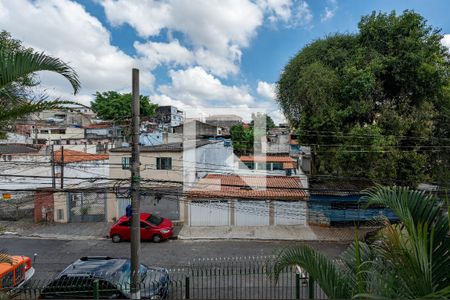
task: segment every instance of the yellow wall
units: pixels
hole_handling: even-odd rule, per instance
[[[58,192],[54,194],[54,218],[55,222],[62,223],[67,223],[68,221],[68,215],[67,198],[67,194],[64,192]],[[59,208],[63,210],[63,219],[58,219],[58,212]]]
[[[182,152],[160,152],[156,153],[142,152],[140,154],[141,166],[140,170],[142,179],[168,180],[173,181],[183,181],[183,169]],[[110,156],[109,161],[111,165],[110,170],[110,178],[130,178],[130,170],[123,170],[121,166],[122,161],[122,157],[131,157],[131,152],[127,153],[109,152]],[[156,157],[172,157],[172,170],[156,170]]]

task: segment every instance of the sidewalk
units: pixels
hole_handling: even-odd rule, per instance
[[[51,239],[68,240],[99,240],[108,238],[109,231],[113,223],[101,222],[77,223],[38,223],[40,224],[33,223],[31,219],[15,221],[0,221],[0,236],[8,236]],[[174,227],[174,235],[176,236],[180,229],[179,225]]]
[[[178,235],[178,239],[185,240],[206,240],[229,239],[264,240],[285,240],[308,241],[322,241],[349,242],[354,240],[355,236],[354,228],[331,228],[301,225],[291,225],[289,226],[280,225],[276,226],[255,226],[235,227],[231,226],[227,227],[192,227],[184,226]],[[361,239],[371,229],[364,228],[359,230],[359,235]]]
[[[277,226],[254,226],[236,227],[232,226],[226,227],[203,227],[175,226],[174,235],[183,240],[225,240],[230,239],[253,240],[281,240],[347,242],[353,241],[355,237],[355,231],[353,227],[345,228],[330,228],[313,226],[299,225],[283,226],[279,225]],[[67,240],[97,240],[106,239],[112,223],[101,222],[83,223],[47,223],[36,224],[29,220],[23,220],[19,221],[0,221],[0,236],[5,236],[54,239]],[[359,231],[359,236],[363,238],[365,234],[372,229],[362,228]]]
[[[42,223],[36,224],[29,220],[23,220],[19,221],[0,221],[0,235],[12,236],[31,237],[52,239],[71,240],[94,240],[103,239],[107,236],[112,223],[101,222],[89,223]]]

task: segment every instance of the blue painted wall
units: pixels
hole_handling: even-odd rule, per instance
[[[319,223],[332,225],[342,223],[348,223],[360,221],[361,222],[374,220],[376,217],[383,216],[387,217],[391,221],[397,221],[398,219],[394,213],[390,209],[377,207],[371,208],[365,208],[366,202],[361,199],[361,195],[342,196],[330,195],[311,195],[308,204],[310,219],[310,223]]]

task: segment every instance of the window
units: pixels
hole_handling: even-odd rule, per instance
[[[13,287],[13,270],[9,271],[11,272],[6,273],[3,277],[2,284],[2,288],[8,288]]]
[[[257,169],[260,170],[270,170],[270,163],[257,163]]]
[[[63,220],[64,218],[64,210],[62,209],[58,209],[57,212],[57,220]]]
[[[24,278],[25,272],[25,264],[21,264],[23,265],[18,266],[15,271],[15,277],[16,275],[15,281],[16,283],[20,283]]]
[[[273,163],[273,170],[283,170],[283,163]]]
[[[148,222],[153,225],[157,226],[161,224],[163,222],[163,218],[160,217],[155,215],[151,215],[147,218],[147,222]]]
[[[162,158],[157,158],[156,161],[157,169],[160,170],[171,170],[172,168],[172,158],[168,157],[160,157]]]
[[[131,157],[122,157],[122,169],[126,170],[130,169],[131,163]]]
[[[131,225],[130,221],[125,221],[121,223],[120,222],[119,226],[128,227],[132,226]]]
[[[66,132],[66,130],[64,129],[53,129],[49,132],[51,132],[51,134],[65,134]]]
[[[240,162],[240,169],[247,169],[247,168],[251,170],[255,169],[255,163],[251,162]]]
[[[140,222],[140,228],[147,228],[150,226],[144,222]]]
[[[40,130],[40,133],[43,134],[47,134],[50,132],[47,130]]]

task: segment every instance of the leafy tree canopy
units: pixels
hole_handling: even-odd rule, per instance
[[[423,17],[412,11],[405,11],[401,15],[377,13],[362,17],[357,34],[338,34],[315,41],[304,48],[286,65],[278,82],[277,98],[287,119],[297,128],[301,143],[312,145],[314,158],[313,170],[320,174],[394,180],[411,186],[431,176],[436,181],[443,177],[443,170],[450,170],[448,149],[443,147],[449,145],[450,117],[449,50],[441,44],[442,35],[439,30],[428,25]]]
[[[91,108],[101,119],[119,121],[131,118],[132,113],[131,112],[132,94],[130,93],[123,94],[113,91],[101,92],[103,93],[97,92],[95,95],[95,100],[91,102]],[[149,96],[140,95],[140,113],[142,118],[153,116],[157,107],[157,105],[150,102]]]
[[[245,126],[242,124],[236,124],[231,127],[230,131],[231,137],[233,144],[233,148],[236,154],[241,155],[249,154],[253,152],[254,135],[253,128],[249,126]]]

